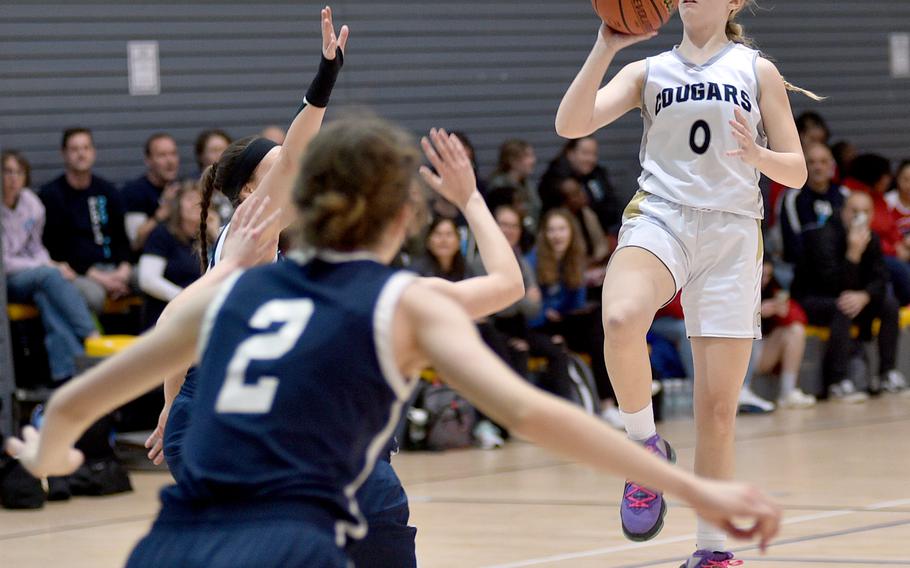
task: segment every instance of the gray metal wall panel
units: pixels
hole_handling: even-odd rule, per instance
[[[117,181],[142,172],[141,145],[148,133],[170,130],[180,142],[186,173],[192,173],[191,144],[197,130],[218,125],[239,137],[270,123],[286,123],[314,70],[318,45],[318,3],[287,0],[259,3],[242,0],[25,2],[21,0],[0,5],[0,146],[23,148],[33,162],[38,183],[59,172],[59,134],[64,126],[83,124],[95,129],[100,172]],[[351,108],[369,107],[421,133],[434,124],[468,131],[477,147],[482,173],[490,172],[499,142],[508,137],[524,137],[536,145],[543,164],[562,144],[551,126],[561,95],[583,61],[595,36],[596,24],[586,0],[514,0],[443,2],[340,0],[333,3],[338,21],[352,25],[350,57],[332,104],[332,117]],[[819,104],[795,94],[791,99],[795,110],[816,109],[829,119],[834,139],[849,139],[865,150],[883,152],[895,160],[909,154],[910,117],[906,111],[910,82],[889,78],[888,32],[910,32],[910,2],[903,0],[836,1],[832,0],[763,0],[761,12],[743,21],[791,81],[830,97]],[[632,112],[597,136],[603,141],[602,154],[618,186],[628,193],[634,189],[641,124]],[[131,98],[127,93],[126,41],[156,38],[160,43],[162,95]],[[679,41],[681,27],[678,17],[654,40],[621,53],[611,72],[628,62],[665,49]]]

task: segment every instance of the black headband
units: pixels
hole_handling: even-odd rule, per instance
[[[259,137],[252,141],[242,152],[238,160],[238,164],[227,177],[221,190],[231,201],[236,200],[241,190],[248,182],[252,176],[254,171],[268,152],[278,144],[266,138]]]

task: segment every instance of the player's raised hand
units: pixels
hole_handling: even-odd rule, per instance
[[[760,160],[761,151],[756,142],[755,135],[746,117],[739,108],[734,109],[735,120],[728,121],[732,129],[732,133],[737,142],[738,146],[737,150],[728,151],[726,155],[732,157],[738,157],[748,164],[757,167]]]
[[[603,45],[612,51],[616,52],[629,46],[652,38],[656,36],[658,32],[656,31],[637,35],[621,33],[609,28],[606,24],[602,24],[598,34],[598,40]]]
[[[346,25],[342,25],[337,37],[335,32],[331,7],[327,6],[321,10],[321,21],[323,52],[324,57],[329,60],[334,60],[336,56],[336,52],[339,47],[343,54],[344,54],[349,33],[349,27]]]
[[[781,509],[769,497],[756,488],[748,484],[700,479],[697,488],[690,500],[698,515],[728,533],[732,537],[740,539],[759,538],[760,549],[764,552],[772,539],[778,534],[781,518]],[[745,526],[738,525],[736,521],[747,522]]]
[[[461,141],[453,134],[449,134],[443,129],[433,129],[429,132],[429,137],[421,138],[421,145],[428,160],[432,165],[435,172],[426,166],[421,166],[420,173],[423,178],[432,189],[457,206],[461,209],[465,207],[476,189],[477,185],[472,163]]]
[[[43,478],[50,476],[60,476],[72,474],[83,462],[84,458],[83,453],[73,447],[56,455],[49,455],[45,452],[41,452],[41,437],[38,431],[31,426],[25,426],[22,431],[22,438],[11,437],[6,440],[5,448],[7,453],[18,460],[26,470],[36,477]]]

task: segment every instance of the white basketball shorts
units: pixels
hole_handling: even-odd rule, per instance
[[[676,291],[681,290],[687,333],[690,337],[761,338],[760,295],[763,249],[760,220],[737,214],[712,210],[697,209],[673,203],[640,190],[625,209],[617,247],[639,247],[652,253],[667,267],[675,282]]]

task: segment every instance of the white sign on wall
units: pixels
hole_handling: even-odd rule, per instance
[[[160,90],[159,55],[157,41],[131,41],[127,43],[128,57],[129,85],[129,95],[158,95]]]
[[[890,53],[891,75],[895,78],[910,78],[910,33],[892,33],[890,36]]]

